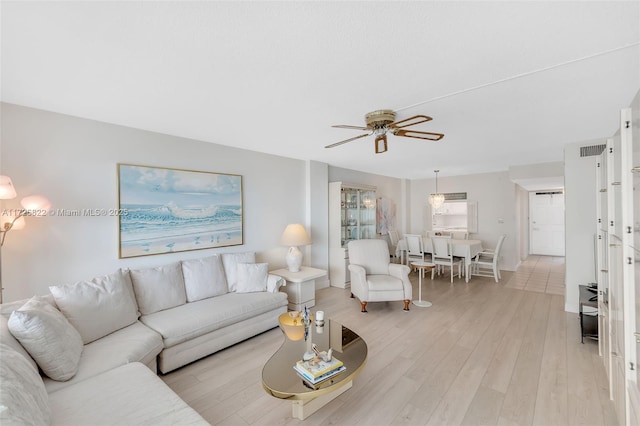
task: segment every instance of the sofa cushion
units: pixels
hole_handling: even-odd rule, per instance
[[[55,380],[68,380],[76,374],[83,348],[83,344],[81,336],[58,309],[39,296],[34,296],[26,304],[11,314],[8,323],[9,329],[12,334],[26,349],[46,375]]]
[[[186,292],[186,298],[187,302],[192,302],[211,297],[227,293],[228,288],[221,259],[217,254],[206,258],[186,260],[181,262]]]
[[[132,294],[132,286],[128,272],[120,270],[115,273],[69,285],[48,287],[58,307],[68,320],[79,332],[85,344],[89,343],[133,323],[138,319],[136,302]]]
[[[141,363],[130,363],[83,381],[75,385],[50,393],[49,399],[52,410],[52,425],[203,425],[209,425],[197,412],[190,407],[157,376]]]
[[[244,293],[266,291],[267,289],[268,263],[237,263],[237,276],[236,293]]]
[[[222,259],[227,280],[228,287],[230,292],[235,292],[237,287],[237,263],[255,263],[255,252],[246,252],[244,253],[222,253]]]
[[[10,332],[8,326],[8,318],[3,315],[0,315],[0,343],[5,344],[13,349],[20,354],[26,359],[36,372],[38,371],[38,367],[36,363],[33,359],[20,343]]]
[[[37,371],[24,357],[8,345],[0,344],[0,396],[0,424],[7,425],[46,425],[50,423],[51,414],[48,401],[48,396],[41,378]]]
[[[142,322],[158,332],[163,336],[165,348],[173,346],[186,341],[233,324],[243,320],[287,305],[287,295],[282,292],[273,293],[265,292],[256,292],[243,294],[231,293],[183,305],[170,310],[162,311],[140,317]]]
[[[150,364],[163,349],[162,338],[159,334],[138,321],[133,324],[86,345],[84,347],[77,374],[70,380],[66,382],[59,382],[44,378],[45,386],[49,392],[71,385],[97,375],[103,372],[131,362],[141,362],[145,364]]]
[[[130,270],[131,278],[137,302],[141,313],[144,315],[171,308],[186,303],[186,294],[182,270],[180,262],[176,262],[170,264],[157,267],[135,270]]]

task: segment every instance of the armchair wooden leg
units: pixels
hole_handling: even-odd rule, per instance
[[[410,300],[404,300],[404,311],[409,311],[409,308]]]
[[[366,307],[367,303],[366,301],[362,301],[361,304],[361,312],[365,313],[367,312]]]
[[[354,294],[352,292],[350,295],[350,298],[354,298]]]

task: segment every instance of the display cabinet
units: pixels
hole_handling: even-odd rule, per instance
[[[348,269],[348,243],[353,240],[377,238],[376,231],[376,188],[372,186],[349,184],[341,182],[329,182],[329,239],[330,257],[329,261],[330,267],[329,275],[331,286],[345,288],[349,286],[350,280]]]

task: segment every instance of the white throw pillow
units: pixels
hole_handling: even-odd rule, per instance
[[[7,345],[0,344],[0,387],[0,424],[7,425],[49,425],[51,420],[51,413],[48,401],[48,395],[41,377],[32,367],[25,358]]]
[[[132,294],[132,286],[128,271],[119,270],[118,272],[69,285],[49,287],[58,307],[69,321],[79,332],[85,344],[89,343],[136,322],[138,318],[137,311],[137,306]]]
[[[183,275],[181,266],[179,262],[175,262],[168,265],[152,268],[136,270],[130,270],[131,279],[140,311],[144,315],[171,308],[186,303],[186,295]]]
[[[228,293],[228,288],[222,263],[218,254],[210,257],[199,259],[195,259],[182,261],[182,269],[186,292],[186,298],[187,302],[192,302]]]
[[[255,252],[246,252],[244,253],[223,253],[222,258],[228,286],[230,292],[235,292],[237,285],[237,263],[255,263]]]
[[[236,293],[262,292],[267,290],[268,263],[237,263],[237,284]]]
[[[82,337],[58,309],[39,296],[34,296],[25,305],[12,313],[8,322],[9,330],[28,352],[45,374],[54,380],[65,381],[73,377],[77,372],[83,347]]]

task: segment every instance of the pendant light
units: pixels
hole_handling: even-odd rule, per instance
[[[437,175],[438,177],[439,170],[434,170],[434,171],[436,175],[436,191],[435,193],[430,195],[429,199],[429,203],[434,207],[432,208],[439,208],[444,203],[445,199],[445,198],[444,194],[439,193],[438,190]]]

